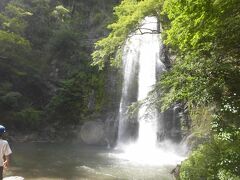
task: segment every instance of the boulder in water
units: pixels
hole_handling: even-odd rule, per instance
[[[104,124],[101,122],[94,121],[91,121],[84,123],[82,127],[81,126],[80,135],[81,139],[87,144],[96,145],[102,144],[102,143],[104,140]]]

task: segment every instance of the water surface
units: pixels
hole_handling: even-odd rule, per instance
[[[170,172],[173,167],[172,165],[153,166],[134,163],[128,160],[119,158],[118,156],[121,152],[104,147],[81,145],[83,144],[61,143],[16,143],[11,145],[14,153],[12,159],[11,167],[5,174],[5,176],[23,176],[27,180],[48,180],[52,179],[65,180],[114,180],[118,179],[121,180],[168,180],[172,179]]]

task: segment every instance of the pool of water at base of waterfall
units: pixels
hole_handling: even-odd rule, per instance
[[[24,177],[24,180],[171,180],[172,178],[170,173],[174,166],[175,165],[160,165],[162,166],[135,163],[125,159],[117,158],[117,157],[121,152],[115,149],[109,149],[106,147],[69,143],[12,143],[11,145],[13,152],[11,163],[11,167],[6,171],[4,173],[5,180],[14,180],[5,178],[7,177],[14,176],[20,176]],[[13,179],[17,180],[21,179]]]

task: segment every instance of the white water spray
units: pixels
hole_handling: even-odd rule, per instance
[[[148,104],[141,106],[138,113],[139,130],[138,131],[138,138],[135,142],[131,143],[125,141],[127,134],[128,136],[127,128],[129,119],[126,114],[127,106],[131,104],[128,94],[130,93],[132,83],[136,77],[137,79],[137,92],[135,92],[138,101],[142,101],[146,98],[156,82],[157,71],[160,72],[165,71],[165,66],[161,61],[159,56],[161,52],[162,46],[161,48],[162,43],[159,34],[154,33],[152,32],[157,32],[158,27],[157,18],[155,17],[146,17],[143,21],[140,30],[136,31],[127,41],[124,50],[123,58],[124,66],[123,74],[124,74],[122,95],[119,114],[120,118],[119,120],[118,145],[125,152],[119,155],[120,158],[127,159],[133,162],[148,164],[152,165],[175,164],[183,158],[175,154],[173,146],[166,142],[162,143],[165,144],[160,148],[157,142],[158,112],[155,108],[148,109]]]
[[[157,19],[154,17],[147,17],[143,22],[142,29],[143,29],[142,33],[147,33],[139,36],[140,43],[141,42],[139,47],[140,55],[138,60],[139,62],[138,86],[138,101],[142,101],[147,98],[148,94],[153,88],[153,87],[156,82],[156,69],[157,61],[159,58],[159,52],[160,48],[159,35],[157,34],[149,34],[149,30],[157,31]],[[151,148],[155,147],[157,139],[157,111],[154,109],[147,110],[147,104],[140,107],[138,114],[139,128],[139,135],[137,143],[143,148]],[[163,67],[165,65],[161,64]]]

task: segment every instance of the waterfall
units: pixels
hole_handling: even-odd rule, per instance
[[[153,17],[146,17],[142,23],[140,30],[134,33],[127,41],[124,49],[123,58],[123,83],[122,96],[120,105],[119,116],[119,120],[118,143],[122,143],[131,137],[128,136],[132,133],[128,130],[129,124],[136,124],[136,120],[130,118],[127,114],[127,109],[129,105],[133,102],[132,100],[138,101],[142,101],[146,98],[156,82],[157,73],[159,69],[163,71],[165,68],[164,64],[160,61],[159,56],[161,48],[161,44],[159,34],[152,33],[158,31],[157,22],[157,18]],[[157,135],[157,125],[158,127],[157,118],[158,114],[156,110],[152,109],[148,110],[146,105],[140,107],[138,115],[137,121],[139,125],[138,134],[138,142],[145,145],[147,143],[152,146],[156,145]]]
[[[159,57],[160,49],[159,34],[149,34],[148,30],[157,31],[157,19],[154,17],[147,17],[143,22],[142,29],[143,29],[142,33],[146,33],[138,37],[140,42],[138,49],[140,51],[140,55],[138,59],[139,64],[138,85],[138,101],[142,101],[146,98],[156,82],[156,67]],[[140,107],[138,114],[139,130],[138,143],[143,147],[151,147],[155,146],[157,139],[157,111],[154,109],[147,110],[147,104]]]
[[[137,118],[129,117],[127,112],[128,106],[137,101],[140,102],[146,98],[156,82],[157,76],[161,74],[165,70],[165,66],[161,60],[163,47],[160,35],[157,33],[158,29],[157,17],[146,17],[142,22],[139,29],[131,35],[126,42],[123,53],[123,81],[122,96],[120,104],[119,115],[118,142],[118,147],[124,149],[124,154],[121,155],[122,158],[126,158],[135,161],[148,162],[152,164],[156,163],[175,163],[177,159],[179,160],[178,156],[168,149],[167,152],[165,147],[159,149],[159,145],[157,142],[158,129],[162,129],[160,121],[162,116],[157,111],[155,108],[147,108],[150,106],[145,103],[138,110]]]
[[[134,120],[128,116],[127,111],[128,106],[135,100],[136,102],[137,92],[137,88],[136,90],[137,85],[137,81],[135,80],[137,77],[138,58],[139,54],[140,51],[138,50],[139,44],[139,42],[136,37],[132,37],[132,38],[128,40],[124,49],[123,58],[123,82],[122,93],[119,112],[119,118],[118,139],[118,143],[123,143],[127,141],[131,138],[131,130],[127,127],[130,127],[132,123],[133,125],[135,121],[136,120]]]

